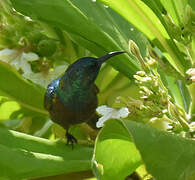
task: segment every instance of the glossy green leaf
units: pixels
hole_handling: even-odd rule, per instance
[[[44,89],[40,87],[36,86],[23,78],[15,69],[8,64],[1,61],[0,62],[0,93],[16,101],[22,106],[30,110],[45,114],[47,115],[47,112],[44,110],[43,105]]]
[[[143,2],[149,6],[158,17],[163,25],[166,26],[163,19],[162,14],[164,14],[168,13],[171,17],[173,21],[176,25],[181,25],[181,21],[183,17],[182,18],[185,8],[185,7],[187,4],[187,0],[151,0],[153,1],[142,0]]]
[[[119,2],[120,1],[108,0],[100,0],[105,3],[115,10],[120,14],[126,19],[134,25],[145,34],[146,34],[148,38],[152,40],[161,36],[162,37],[169,38],[167,33],[162,24],[159,24],[158,19],[156,16],[143,2],[134,0],[132,1],[128,1],[122,0]]]
[[[175,24],[179,25],[183,24],[182,23],[183,16],[185,12],[185,8],[187,4],[187,0],[160,0],[161,2],[164,6],[168,13],[169,13]]]
[[[188,67],[185,65],[183,56],[171,38],[168,32],[165,24],[158,8],[158,4],[156,4],[154,0],[150,1],[143,0],[143,2],[139,0],[122,0],[118,1],[112,0],[99,0],[101,1],[113,9],[117,12],[132,24],[139,30],[145,34],[151,41],[163,51],[164,51],[164,54],[172,65],[174,66],[183,76],[185,71]]]
[[[109,11],[101,4],[97,2],[93,2],[90,0],[80,1],[74,0],[70,1],[56,0],[57,1],[49,0],[46,1],[42,0],[11,0],[15,9],[25,15],[29,16],[33,19],[39,20],[45,22],[53,27],[57,27],[68,32],[72,39],[82,46],[88,49],[93,53],[98,56],[100,56],[108,52],[113,51],[120,50],[124,50],[128,51],[128,43],[129,39],[135,38],[134,34],[137,34],[137,39],[141,39],[140,43],[143,48],[146,44],[142,43],[146,41],[140,33],[134,29],[133,35],[130,30],[132,26],[127,23],[124,31],[120,26],[126,24],[117,21],[126,21],[121,18],[117,18],[116,19],[117,15],[112,15],[114,12]],[[108,62],[115,68],[126,75],[129,76],[133,75],[138,69],[139,71],[139,66],[135,59],[130,55],[124,54],[113,58],[113,59]]]
[[[98,136],[95,147],[95,155],[93,161],[93,169],[97,177],[102,180],[113,180],[111,179],[119,180],[124,179],[134,171],[142,162],[141,163],[141,158],[133,142],[132,141],[130,133],[127,130],[119,121],[112,120],[114,121],[108,121]]]
[[[195,158],[194,160],[195,154],[195,142],[189,139],[176,136],[166,132],[160,131],[145,125],[127,120],[125,120],[124,123],[125,126],[131,134],[136,146],[139,151],[146,166],[147,171],[153,175],[157,180],[192,180],[195,176]]]
[[[0,166],[0,179],[19,180],[26,178],[30,178],[50,176],[59,174],[75,172],[76,171],[82,171],[89,170],[91,165],[91,161],[93,150],[93,148],[85,146],[77,145],[74,146],[74,149],[64,143],[60,142],[54,142],[44,139],[28,135],[21,133],[0,128],[0,136],[4,138],[0,138],[0,157],[1,161]]]

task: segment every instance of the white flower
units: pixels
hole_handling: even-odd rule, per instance
[[[153,79],[151,77],[145,76],[147,77],[142,77],[141,81],[144,82],[149,82]]]
[[[190,132],[194,132],[195,130],[195,122],[191,122],[189,126],[190,126]]]
[[[64,73],[68,66],[69,65],[61,65],[59,67],[58,65],[55,69],[51,70],[48,70],[50,71],[46,73],[46,72],[33,73],[32,71],[32,73],[24,74],[23,76],[28,79],[34,82],[35,83],[40,85],[46,88],[51,81],[52,81],[58,77],[63,73]]]
[[[187,74],[192,77],[189,78],[194,82],[195,82],[195,68],[191,68],[187,70],[186,73]]]
[[[129,112],[128,108],[124,107],[119,109],[112,108],[105,105],[101,105],[103,106],[99,106],[96,110],[98,113],[99,114],[104,115],[100,118],[99,119],[97,123],[96,122],[96,127],[98,128],[103,127],[105,121],[107,121],[109,119],[115,119],[126,118],[128,116]]]
[[[23,52],[22,50],[12,49],[2,49],[4,50],[0,50],[0,60],[8,63],[14,66],[18,71],[21,68],[23,70],[24,74],[28,73],[32,73],[31,67],[29,63],[27,62],[34,61],[35,61],[39,59],[39,56],[36,54],[31,52],[27,53]]]

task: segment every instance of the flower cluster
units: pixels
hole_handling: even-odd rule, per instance
[[[186,73],[189,77],[189,79],[193,82],[195,82],[195,68],[191,68],[187,70]]]
[[[3,2],[0,2],[0,6],[1,10],[0,15],[0,61],[8,63],[14,67],[26,78],[41,86],[46,87],[52,80],[56,78],[64,72],[67,67],[68,63],[61,61],[65,58],[65,53],[60,42],[52,37],[47,36],[47,33],[41,25],[27,17],[22,16],[9,7],[9,5],[5,6]]]
[[[164,85],[157,70],[157,61],[150,56],[144,60],[141,56],[138,48],[136,44],[132,40],[130,43],[130,50],[133,55],[136,56],[140,63],[143,71],[138,71],[134,76],[135,82],[139,88],[140,97],[139,101],[132,98],[127,98],[129,100],[119,99],[124,102],[131,111],[131,119],[140,119],[146,123],[150,123],[151,125],[156,126],[156,125],[160,128],[166,130],[171,130],[179,134],[181,131],[190,132],[190,127],[188,123],[188,119],[186,114],[184,110],[174,102],[173,98],[169,94],[168,89]]]

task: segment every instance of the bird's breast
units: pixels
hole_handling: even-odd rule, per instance
[[[80,91],[75,93],[71,92],[71,94],[67,94],[63,96],[59,93],[58,92],[53,100],[53,104],[51,112],[50,110],[51,119],[55,122],[61,125],[65,128],[66,128],[70,125],[88,121],[95,113],[97,105],[97,97],[95,92],[84,92],[80,93]]]

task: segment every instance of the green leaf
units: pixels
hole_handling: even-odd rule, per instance
[[[130,30],[132,26],[126,23],[124,19],[120,18],[114,18],[119,15],[113,15],[114,12],[109,11],[101,4],[97,2],[95,3],[90,0],[81,1],[75,0],[70,1],[58,0],[55,1],[51,0],[43,1],[45,0],[11,0],[15,9],[25,15],[29,16],[33,19],[39,20],[44,22],[50,25],[50,26],[59,28],[68,32],[72,39],[82,46],[86,48],[96,55],[101,56],[106,53],[112,51],[120,50],[124,50],[128,51],[128,42],[132,37],[136,37],[143,48],[141,49],[145,49],[145,45],[146,39],[139,32],[134,29],[133,35]],[[130,55],[124,54],[113,58],[108,62],[115,68],[127,76],[132,76],[135,72],[139,70],[139,66],[136,60]],[[126,29],[122,31],[121,24],[127,24]],[[121,23],[118,21],[124,21]],[[134,36],[135,33],[138,36]]]
[[[125,119],[124,124],[128,130],[131,133],[136,146],[139,151],[146,166],[148,172],[152,174],[157,180],[187,180],[191,179],[192,180],[195,175],[195,150],[194,152],[195,146],[195,141],[185,138],[179,137],[170,133],[165,132],[157,130],[146,125],[126,120]]]
[[[189,5],[191,6],[194,11],[195,11],[195,1],[193,0],[188,0]]]
[[[162,73],[161,72],[161,77],[163,81],[168,89],[171,96],[172,96],[176,103],[178,105],[184,109],[186,113],[189,113],[189,111],[192,99],[191,98],[189,91],[186,86],[182,80],[178,80],[175,78],[170,76],[166,76]]]
[[[157,1],[150,1],[142,0],[145,2],[143,2],[139,0],[122,0],[118,1],[112,0],[99,0],[101,1],[116,11],[139,30],[145,34],[151,41],[163,51],[164,51],[164,54],[175,69],[181,73],[184,77],[185,70],[189,67],[184,63],[185,61],[183,56],[171,38],[169,32],[167,32],[167,29],[166,24],[163,19],[161,13],[159,9],[159,0],[157,4],[155,2]],[[161,23],[159,21],[160,19]]]
[[[43,88],[36,86],[23,78],[15,69],[8,64],[1,61],[0,62],[0,94],[1,94],[10,98],[16,101],[22,106],[30,110],[38,112],[44,114],[48,115],[47,114],[43,107],[43,99],[45,91]]]
[[[118,180],[124,179],[129,175],[142,163],[140,155],[132,141],[130,133],[127,130],[121,123],[120,121],[112,120],[113,121],[108,121],[105,126],[101,131],[98,136],[95,147],[95,155],[93,161],[93,168],[94,172],[99,179],[104,180],[109,180],[113,179]]]
[[[65,143],[59,142],[54,142],[44,139],[28,135],[21,133],[0,128],[0,136],[4,138],[0,138],[0,157],[1,161],[0,166],[0,179],[18,180],[26,178],[30,178],[50,176],[59,174],[68,173],[79,171],[89,170],[91,165],[91,161],[93,149],[92,147],[83,146],[79,145],[75,145],[73,150],[70,145],[68,147]]]
[[[186,112],[187,113],[189,113],[190,107],[192,100],[191,96],[190,95],[189,91],[183,81],[179,80],[177,82],[177,86],[178,86],[180,93],[181,98],[182,96],[183,105]]]
[[[7,101],[1,104],[0,102],[0,121],[2,120],[6,120],[10,119],[11,116],[13,112],[18,111],[20,108],[19,104],[17,102],[13,101]],[[0,100],[1,102],[1,98],[0,96]]]
[[[130,39],[134,41],[138,46],[140,50],[142,56],[145,57],[146,55],[146,46],[148,42],[147,38],[131,24],[127,21],[121,16],[110,8],[107,8],[107,12],[109,13],[110,17],[113,21],[113,25],[119,30],[122,35],[121,37],[116,37],[113,36],[116,41],[118,39],[116,38],[120,38],[118,42],[119,43],[121,43],[122,47],[123,45],[125,49],[127,45],[128,44],[122,45],[123,44],[129,41]],[[116,34],[114,35],[116,36]],[[95,22],[95,19],[94,20]]]
[[[187,4],[187,0],[160,0],[162,4],[163,4],[165,8],[168,12],[173,20],[175,24],[180,25],[182,24],[183,15],[185,14],[185,8]]]
[[[176,79],[172,77],[168,76],[164,77],[166,78],[167,85],[166,86],[168,89],[171,95],[175,101],[176,103],[177,104],[184,108],[184,106],[181,94],[180,93],[179,89],[176,83]]]

